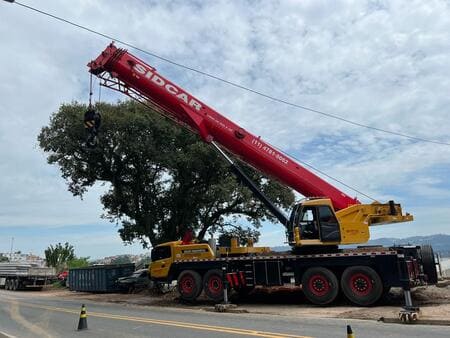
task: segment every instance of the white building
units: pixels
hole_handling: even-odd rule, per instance
[[[45,264],[45,259],[31,253],[27,254],[25,254],[20,252],[16,252],[14,253],[0,253],[0,255],[1,255],[8,258],[10,262],[21,262],[32,263],[36,264],[40,266],[44,266]]]

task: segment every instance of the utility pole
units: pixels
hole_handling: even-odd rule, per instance
[[[12,262],[12,255],[13,249],[14,237],[12,237],[11,240],[10,255],[10,262]]]

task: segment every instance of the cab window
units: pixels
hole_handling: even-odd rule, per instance
[[[314,217],[313,210],[308,208],[307,210],[306,208],[304,209],[302,217],[301,222],[310,222],[314,221]]]
[[[318,208],[320,224],[321,240],[324,242],[331,242],[340,241],[340,229],[338,221],[332,209],[328,206],[319,206]]]
[[[338,223],[336,218],[334,214],[329,206],[320,206],[319,209],[319,217],[321,225],[323,223],[331,224]]]
[[[316,208],[313,206],[307,206],[302,209],[299,223],[301,230],[301,234],[302,238],[307,239],[318,239],[319,235],[319,230],[317,225],[317,221]]]
[[[290,224],[297,224],[294,221],[294,220],[297,215],[297,213],[298,205],[295,205],[292,210],[290,216]]]
[[[171,256],[171,250],[170,246],[161,246],[153,249],[151,253],[151,257],[152,261],[155,261],[163,259],[170,258]]]

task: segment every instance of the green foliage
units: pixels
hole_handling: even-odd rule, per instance
[[[51,284],[52,286],[52,288],[57,289],[61,289],[66,287],[66,281],[62,281],[58,280],[59,281],[55,281]]]
[[[9,262],[9,258],[8,257],[1,254],[0,255],[0,262]]]
[[[81,268],[89,266],[89,261],[90,257],[74,257],[74,258],[70,260],[67,262],[67,266],[69,269],[74,268]]]
[[[60,243],[56,244],[55,246],[51,245],[45,250],[45,256],[46,262],[49,267],[54,267],[57,271],[61,271],[67,267],[68,262],[75,258],[74,250],[73,246],[67,242],[63,245]]]
[[[137,269],[140,268],[144,268],[144,267],[149,265],[151,263],[151,259],[150,257],[146,257],[141,259],[136,263],[136,267]]]
[[[235,224],[244,217],[257,229],[263,220],[276,220],[259,201],[255,199],[250,191],[239,184],[223,159],[209,146],[201,141],[198,136],[161,117],[153,111],[137,103],[128,101],[115,104],[101,104],[96,108],[102,113],[102,125],[96,149],[85,148],[85,132],[82,121],[86,106],[78,103],[65,104],[51,117],[49,125],[43,128],[38,138],[40,147],[48,154],[48,163],[58,165],[71,193],[80,197],[96,183],[103,182],[108,188],[101,198],[104,209],[103,217],[120,225],[118,231],[123,241],[130,243],[138,239],[144,247],[180,238],[188,227],[197,231],[197,236],[200,240],[211,227],[218,229],[228,223]],[[245,172],[254,179],[266,195],[282,207],[286,208],[295,201],[292,191],[273,180],[267,179],[245,165]]]
[[[259,239],[260,233],[257,229],[253,229],[249,227],[245,227],[245,228],[240,225],[229,224],[225,224],[224,226],[219,229],[219,237],[218,241],[220,246],[230,246],[231,238],[235,237],[238,238],[240,245],[246,245],[249,239],[253,241],[253,243],[257,243]]]

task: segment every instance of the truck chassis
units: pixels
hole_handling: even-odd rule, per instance
[[[430,246],[400,246],[396,247],[363,247],[356,249],[343,250],[336,253],[309,254],[299,255],[288,253],[259,256],[224,257],[209,259],[176,260],[171,266],[167,282],[177,280],[177,286],[182,300],[193,301],[204,291],[207,297],[218,302],[222,301],[224,288],[233,289],[239,293],[246,293],[258,286],[270,287],[275,286],[301,285],[307,299],[315,305],[326,305],[332,303],[341,291],[351,303],[360,306],[369,306],[374,304],[393,287],[400,287],[404,290],[405,304],[403,311],[408,320],[416,318],[419,309],[413,306],[410,294],[411,287],[436,283],[437,279],[433,253]]]
[[[11,276],[7,277],[0,277],[0,287],[2,287],[6,290],[17,291],[15,290],[33,289],[40,290],[52,280],[48,277],[38,276]]]
[[[8,263],[0,265],[0,287],[12,291],[34,288],[32,289],[40,290],[47,284],[56,278],[54,268],[45,268],[29,266],[26,264],[21,264]]]

